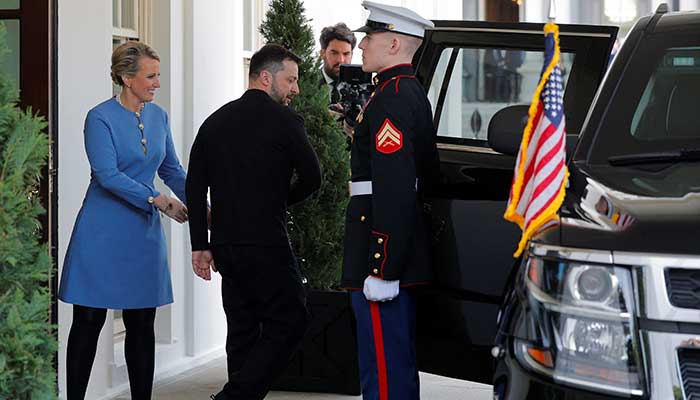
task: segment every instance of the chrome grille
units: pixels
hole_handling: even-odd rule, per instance
[[[669,299],[672,305],[683,308],[700,309],[700,270],[671,268],[666,270],[666,282]]]
[[[679,366],[682,380],[685,397],[688,400],[700,400],[700,350],[696,349],[680,348],[678,351]]]

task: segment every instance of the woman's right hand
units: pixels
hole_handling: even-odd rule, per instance
[[[179,223],[183,223],[188,220],[187,209],[185,205],[177,199],[171,198],[163,194],[161,194],[154,199],[154,205],[162,212],[166,215]]]

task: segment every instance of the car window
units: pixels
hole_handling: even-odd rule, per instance
[[[689,123],[690,114],[696,114],[697,103],[700,98],[700,47],[674,47],[664,51],[653,72],[646,83],[645,88],[636,107],[630,126],[630,134],[638,140],[647,141],[664,141],[678,139],[687,139],[700,138],[700,128],[696,125]]]
[[[543,52],[500,48],[448,48],[442,51],[428,94],[437,119],[438,137],[467,139],[471,144],[486,146],[488,125],[491,118],[496,112],[512,104],[529,104],[532,96],[539,81],[543,64]],[[574,54],[562,52],[561,65],[565,88],[574,60]],[[444,80],[449,80],[447,88],[443,88]]]
[[[700,149],[700,114],[697,110],[697,105],[700,100],[700,44],[693,30],[677,30],[679,31],[655,33],[644,39],[635,51],[619,81],[617,89],[610,99],[605,113],[600,120],[600,125],[591,127],[595,132],[595,137],[587,153],[591,164],[607,164],[610,157],[659,152],[670,152],[682,149]]]

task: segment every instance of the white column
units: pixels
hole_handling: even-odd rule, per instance
[[[90,109],[112,95],[110,72],[112,10],[110,1],[59,0],[58,5],[58,103],[59,122],[58,208],[59,218],[58,243],[59,249],[57,261],[60,275],[73,226],[90,179],[90,170],[83,144],[83,128],[85,116]],[[111,383],[109,364],[112,360],[112,325],[109,316],[101,335],[87,395],[88,399],[100,397]],[[59,342],[58,379],[61,398],[65,398],[66,378],[65,366],[67,338],[72,320],[72,306],[59,302]]]
[[[547,21],[548,4],[548,0],[523,0],[523,5],[520,7],[524,7],[523,22],[534,22],[538,23]]]
[[[213,112],[226,103],[240,97],[243,91],[242,24],[242,3],[225,0],[198,1],[185,0],[183,16],[184,20],[184,53],[183,140],[187,149],[203,121]],[[211,281],[207,282],[195,277],[189,267],[181,271],[184,275],[184,294],[187,301],[185,315],[186,323],[185,330],[187,355],[199,356],[221,348],[225,344],[226,324],[221,303],[220,278],[218,274],[214,274]],[[189,245],[185,244],[185,247],[189,253]]]

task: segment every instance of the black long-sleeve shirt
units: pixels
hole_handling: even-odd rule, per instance
[[[286,226],[286,210],[288,206],[303,200],[320,187],[321,175],[318,159],[308,140],[304,126],[303,118],[290,109],[274,101],[263,90],[249,89],[242,97],[223,106],[206,119],[200,128],[191,151],[186,186],[186,192],[192,250],[204,250],[213,245],[248,245],[270,247],[288,246]],[[210,189],[212,216],[211,241],[207,237],[207,189]],[[293,174],[297,178],[292,182]]]

